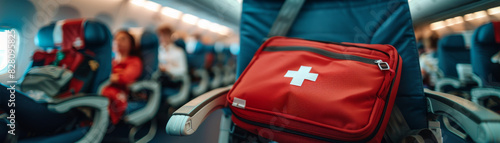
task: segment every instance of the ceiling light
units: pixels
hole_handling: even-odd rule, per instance
[[[182,21],[189,24],[193,25],[196,24],[199,18],[193,15],[189,14],[184,14],[182,17]]]
[[[464,17],[465,21],[470,21],[475,19],[475,17],[473,13],[469,13],[471,14],[466,14]]]
[[[455,22],[455,24],[458,24],[463,23],[464,20],[463,19],[461,16],[458,16],[454,18]]]
[[[217,32],[219,27],[220,27],[220,25],[216,23],[211,23],[208,30],[213,32]]]
[[[445,26],[450,26],[455,25],[455,20],[452,18],[446,20],[447,25]]]
[[[475,19],[477,19],[482,18],[487,16],[487,15],[486,11],[479,11],[474,13],[475,15]]]
[[[142,4],[147,0],[131,0],[130,2],[133,4],[140,6],[144,5]]]
[[[491,8],[487,10],[489,15],[492,15],[500,13],[500,7],[494,7],[496,8]]]
[[[153,11],[158,11],[161,7],[161,5],[155,2],[151,1],[148,1],[144,2],[142,6],[147,9]]]
[[[182,14],[182,12],[172,8],[168,7],[163,7],[161,11],[162,14],[175,19],[179,19]]]
[[[437,21],[439,22],[435,22],[430,25],[431,30],[436,30],[446,27],[446,25],[444,21]]]
[[[197,24],[199,28],[204,29],[208,29],[210,27],[211,23],[210,21],[204,19],[200,19],[202,20],[199,20]]]
[[[222,35],[228,35],[230,31],[229,28],[228,28],[224,26],[220,26],[218,30],[217,29],[217,33],[221,34]]]

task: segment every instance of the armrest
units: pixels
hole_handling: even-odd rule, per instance
[[[170,106],[174,107],[178,107],[185,103],[188,100],[191,87],[191,80],[188,74],[187,73],[182,75],[182,84],[178,93],[174,95],[168,96],[167,101]]]
[[[450,85],[457,89],[461,87],[461,82],[459,80],[448,78],[441,78],[440,80],[439,78],[435,85],[435,90],[439,92],[443,92],[442,90],[442,86],[443,87],[447,85]]]
[[[220,68],[216,66],[215,66],[210,69],[213,71],[214,75],[212,82],[210,83],[210,87],[213,89],[219,87],[220,87],[220,86],[222,82],[222,72]]]
[[[482,103],[480,101],[485,99],[486,98],[490,96],[496,96],[500,98],[500,89],[491,87],[489,88],[475,88],[471,90],[471,98],[472,102],[476,103],[480,105],[482,105]]]
[[[227,65],[225,66],[224,67],[224,73],[223,82],[226,86],[227,85],[231,84],[235,82],[235,76],[236,78],[235,72],[236,72],[234,67],[232,66]]]
[[[99,85],[97,93],[101,94],[104,88],[112,83],[111,82],[108,78],[107,80],[104,81]]]
[[[89,107],[98,109],[102,108],[106,108],[107,110],[108,102],[109,102],[107,98],[102,96],[92,95],[79,94],[79,95],[74,96],[58,100],[55,100],[49,103],[48,104],[48,109],[55,112],[62,113],[68,112],[71,109],[78,107]]]
[[[140,81],[135,83],[130,86],[130,90],[133,92],[138,91],[143,89],[147,89],[152,91],[152,95],[149,96],[148,101],[145,107],[133,112],[133,113],[129,114],[124,117],[125,121],[133,125],[138,126],[148,121],[153,118],[156,114],[160,105],[161,96],[159,83],[155,81],[149,80],[143,80],[145,81]]]
[[[474,74],[472,74],[472,79],[477,83],[479,87],[483,87],[484,86],[482,81],[480,77],[478,75]]]
[[[106,132],[109,120],[108,109],[108,105],[109,101],[106,97],[98,96],[86,96],[80,95],[82,96],[76,96],[53,102],[48,104],[48,109],[60,113],[66,112],[72,109],[78,107],[88,107],[95,108],[95,111],[93,123],[86,135],[77,142],[100,142],[103,138]]]
[[[451,119],[457,123],[461,128],[463,128],[467,135],[469,135],[472,140],[476,142],[491,142],[500,141],[500,136],[497,135],[500,131],[500,115],[497,114],[479,105],[465,99],[449,94],[442,93],[424,89],[428,102],[428,110],[432,113],[439,115],[443,115],[447,119]],[[449,128],[450,131],[460,136],[461,134],[466,135],[453,128],[451,128],[445,124],[445,127]]]
[[[210,78],[208,73],[207,70],[203,69],[197,69],[195,72],[195,74],[199,76],[201,78],[200,82],[198,86],[192,89],[193,95],[196,96],[200,95],[207,91],[209,86],[209,82]]]
[[[227,87],[215,89],[200,96],[190,101],[174,112],[172,116],[169,120],[167,124],[166,129],[167,134],[172,135],[179,135],[177,136],[185,135],[189,135],[193,134],[209,114],[218,109],[225,107],[227,102],[226,97],[227,92],[231,89],[232,85]]]

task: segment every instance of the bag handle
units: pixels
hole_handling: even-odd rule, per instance
[[[273,24],[267,37],[269,38],[275,36],[286,36],[291,26],[295,20],[299,12],[305,1],[306,0],[286,0],[281,8],[277,17]]]

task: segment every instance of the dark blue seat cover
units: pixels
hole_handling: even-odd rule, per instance
[[[478,75],[482,81],[485,86],[495,86],[500,87],[500,64],[496,64],[491,62],[491,57],[500,51],[500,43],[496,43],[495,40],[493,24],[489,23],[484,25],[483,25],[476,29],[473,35],[472,41],[471,54],[471,62],[474,74]]]
[[[158,70],[158,58],[159,42],[158,38],[155,33],[146,30],[140,35],[140,39],[139,46],[142,55],[141,58],[143,65],[142,74],[140,78],[140,80],[147,80],[151,79],[154,72]],[[131,113],[146,106],[147,102],[145,101],[129,101],[126,111],[127,114]]]
[[[206,50],[206,45],[205,45],[200,42],[198,40],[194,46],[195,47],[188,47],[190,48],[194,48],[194,49],[190,54],[188,51],[187,57],[188,61],[188,65],[189,69],[199,69],[204,67],[205,58]],[[186,46],[188,45],[187,43]]]
[[[390,44],[397,48],[399,53],[403,59],[402,75],[397,97],[396,102],[408,123],[412,129],[423,128],[427,127],[426,113],[427,111],[426,102],[424,97],[423,88],[413,27],[407,0],[307,0],[287,36],[314,40],[338,42],[347,42],[377,44]],[[283,3],[283,0],[244,0],[241,21],[240,37],[241,47],[238,59],[237,75],[243,72],[269,31]]]
[[[439,69],[442,71],[445,77],[456,78],[458,78],[458,74],[456,69],[456,65],[460,63],[465,63],[469,64],[470,62],[470,50],[466,48],[466,47],[463,35],[459,34],[452,34],[454,35],[450,35],[446,36],[439,40],[438,45],[438,53],[437,51],[439,63],[438,64]]]
[[[158,70],[158,64],[159,42],[158,38],[155,33],[148,31],[144,31],[141,36],[140,46],[142,57],[141,57],[143,64],[143,70],[142,75],[140,79],[150,79],[153,73]]]

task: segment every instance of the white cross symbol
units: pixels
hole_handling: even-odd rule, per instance
[[[317,73],[308,73],[311,71],[312,67],[305,66],[301,66],[298,71],[287,70],[289,71],[283,76],[286,77],[292,77],[292,81],[290,83],[291,85],[300,86],[302,85],[303,81],[307,79],[307,80],[314,81],[317,79],[318,75]]]

